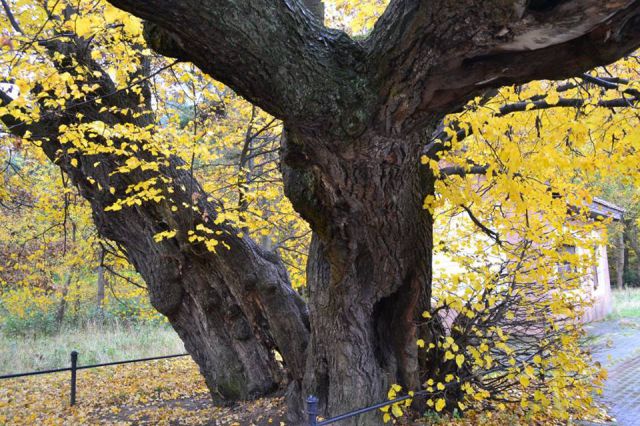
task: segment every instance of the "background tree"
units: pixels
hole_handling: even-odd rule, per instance
[[[616,277],[615,285],[619,288],[628,287],[637,287],[640,283],[640,245],[638,241],[638,232],[639,206],[636,182],[627,176],[621,176],[613,181],[609,176],[605,176],[597,185],[604,197],[613,201],[624,208],[625,212],[623,221],[612,226],[611,232],[610,243],[613,249],[609,257],[610,268],[612,272],[612,277]]]

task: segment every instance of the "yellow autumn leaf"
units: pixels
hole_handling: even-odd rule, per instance
[[[173,238],[177,233],[176,229],[171,231],[165,231],[158,233],[154,235],[154,239],[157,243],[163,240]]]
[[[122,20],[124,25],[125,31],[132,36],[136,36],[140,35],[142,31],[142,27],[140,21],[136,18],[129,16],[131,15],[126,15]]]
[[[461,368],[464,362],[465,358],[466,357],[462,354],[458,354],[455,359],[456,359],[456,363],[459,368]]]
[[[558,93],[554,90],[551,90],[553,91],[549,92],[545,100],[550,105],[555,105],[559,102],[560,98]]]
[[[392,413],[395,417],[402,417],[403,415],[403,413],[399,406],[397,404],[393,404],[391,409]]]
[[[89,16],[80,16],[75,21],[75,31],[77,35],[81,37],[85,37],[93,33],[92,25],[93,27],[93,18]]]

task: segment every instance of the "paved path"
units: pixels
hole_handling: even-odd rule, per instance
[[[613,320],[594,323],[587,327],[588,332],[594,339],[593,345],[594,349],[593,358],[600,362],[608,371],[608,378],[605,385],[603,399],[610,407],[609,414],[617,420],[614,424],[621,426],[640,426],[640,320]]]

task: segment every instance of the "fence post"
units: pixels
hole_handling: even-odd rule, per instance
[[[312,395],[309,395],[306,401],[307,405],[307,411],[309,418],[309,426],[317,426],[318,406],[318,398]]]
[[[75,350],[71,352],[71,377],[70,400],[70,405],[73,406],[76,404],[76,376],[77,368],[78,352]]]

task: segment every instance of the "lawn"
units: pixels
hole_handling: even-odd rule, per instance
[[[640,288],[628,288],[621,290],[613,290],[613,309],[610,315],[610,319],[631,318],[640,318]]]
[[[170,326],[161,324],[143,324],[129,325],[111,321],[109,324],[89,323],[80,329],[66,328],[53,335],[27,336],[6,336],[0,333],[0,375],[46,369],[69,367],[71,350],[79,351],[78,365],[83,365],[182,353],[185,352],[182,342]]]
[[[69,407],[69,372],[6,380],[0,383],[0,425],[150,425],[269,426],[287,426],[283,397],[263,398],[258,400],[221,404],[213,403],[197,365],[189,358],[181,358],[82,370],[78,372],[78,383],[77,406]],[[527,417],[516,407],[511,411],[504,412],[470,413],[462,418],[451,418],[433,414],[410,424],[415,425],[437,425],[474,426],[480,424],[488,426],[525,425],[558,425],[543,416]],[[399,420],[398,425],[408,426],[408,422]]]

